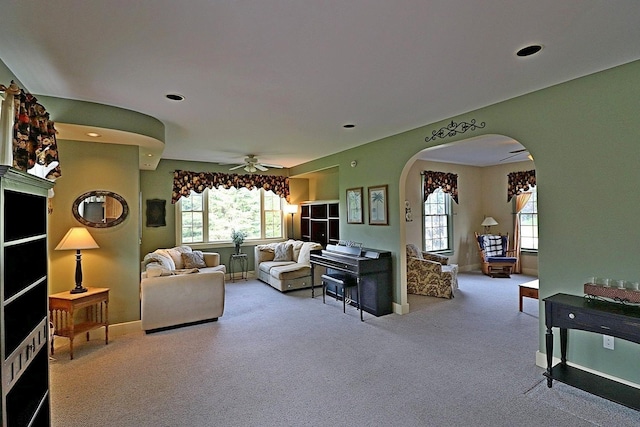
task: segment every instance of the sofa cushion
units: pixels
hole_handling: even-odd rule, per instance
[[[272,268],[276,267],[280,267],[288,265],[293,265],[297,264],[292,261],[266,261],[259,264],[259,270],[269,273]]]
[[[202,251],[194,251],[192,252],[186,252],[181,254],[182,259],[184,267],[188,269],[193,268],[203,268],[207,267],[204,258]]]
[[[288,242],[281,242],[283,243],[278,243],[275,247],[274,251],[275,255],[273,261],[293,261],[293,245]]]
[[[292,261],[297,262],[299,258],[300,252],[305,242],[304,242],[300,240],[294,240],[290,239],[286,242],[292,246]]]
[[[288,280],[300,278],[310,276],[310,267],[297,263],[292,263],[284,265],[276,266],[272,267],[269,271],[270,275],[276,279],[281,280]]]

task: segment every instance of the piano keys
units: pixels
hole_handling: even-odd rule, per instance
[[[327,268],[326,274],[340,276],[350,276],[358,282],[360,301],[358,301],[356,289],[352,288],[346,290],[351,294],[346,296],[353,301],[360,302],[362,310],[376,316],[380,316],[392,313],[392,297],[393,289],[391,252],[387,251],[358,247],[328,244],[326,248],[319,253],[312,253],[310,256],[312,284],[312,297],[314,282],[314,270],[316,266],[322,266]],[[336,294],[336,289],[330,283],[327,287],[328,293]]]

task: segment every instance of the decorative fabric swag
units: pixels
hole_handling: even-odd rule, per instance
[[[458,202],[458,193],[457,174],[432,171],[424,171],[423,173],[425,177],[424,184],[424,200],[438,188],[442,188],[443,192],[448,193],[457,204]]]
[[[238,189],[243,187],[248,189],[259,188],[272,191],[275,194],[289,201],[290,193],[288,177],[267,175],[257,175],[253,174],[247,175],[231,174],[211,172],[195,172],[176,170],[174,174],[172,201],[173,205],[182,197],[189,197],[191,190],[201,194],[206,188],[217,188],[222,187],[226,189],[233,187]]]
[[[513,172],[508,174],[508,182],[507,197],[509,203],[512,198],[520,193],[526,192],[532,187],[536,185],[536,181],[535,170],[528,170],[530,171]]]
[[[58,163],[44,174],[46,179],[54,180],[61,176],[61,170],[59,165],[58,152],[54,122],[49,119],[49,114],[43,106],[38,103],[35,96],[20,90],[20,94],[14,97],[14,109],[15,113],[13,143],[13,165],[16,169],[27,171],[38,165],[46,168],[56,161]]]

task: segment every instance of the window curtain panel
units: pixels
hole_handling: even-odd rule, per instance
[[[514,249],[517,255],[517,259],[513,272],[516,273],[522,273],[521,258],[520,254],[521,252],[521,236],[520,219],[519,214],[531,197],[531,193],[521,193],[516,196],[516,204],[515,211],[516,219],[514,222]]]
[[[508,174],[508,180],[507,199],[509,203],[515,195],[528,191],[532,187],[536,185],[536,179],[535,170],[528,170],[530,171],[513,172]]]
[[[197,193],[201,193],[207,188],[217,188],[222,187],[226,189],[233,187],[239,189],[244,187],[248,189],[259,188],[272,191],[275,194],[289,201],[290,196],[289,181],[289,177],[279,176],[253,174],[247,175],[231,174],[211,172],[195,172],[176,170],[174,174],[172,198],[172,204],[174,204],[182,197],[188,197],[193,190]]]
[[[424,183],[424,201],[426,201],[429,195],[433,193],[437,188],[442,188],[443,192],[448,193],[457,204],[458,202],[458,193],[457,174],[443,172],[429,171],[424,171],[423,174],[425,178]]]
[[[14,97],[13,151],[13,167],[53,181],[62,175],[59,163],[55,124],[50,120],[49,114],[43,106],[37,102],[37,98],[21,89],[19,94]]]

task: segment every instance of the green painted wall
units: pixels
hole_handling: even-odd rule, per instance
[[[540,218],[540,246],[539,261],[540,293],[542,298],[558,292],[582,295],[584,279],[593,275],[637,281],[640,274],[637,261],[640,251],[640,229],[636,216],[640,208],[640,198],[635,196],[640,173],[637,163],[640,156],[640,128],[636,125],[640,106],[640,61],[628,64],[470,112],[292,168],[291,173],[296,175],[339,164],[339,192],[343,212],[345,189],[389,183],[390,225],[386,227],[348,224],[341,219],[341,232],[350,238],[394,253],[395,302],[406,306],[406,293],[401,284],[405,230],[400,221],[404,207],[406,176],[414,155],[426,147],[486,134],[500,134],[512,137],[529,149],[535,160],[538,181]],[[640,384],[640,371],[635,362],[640,346],[623,342],[613,351],[603,349],[600,335],[576,334],[570,341],[569,353],[573,362]],[[425,137],[452,121],[472,121],[487,123],[484,129],[426,143]],[[544,352],[544,315],[540,312],[540,349]],[[359,160],[356,168],[348,167],[352,159]]]
[[[55,251],[54,249],[71,226],[82,226],[72,215],[71,207],[75,199],[83,193],[93,190],[106,190],[115,192],[125,198],[130,210],[128,218],[120,225],[103,229],[87,228],[100,248],[82,251],[83,281],[85,286],[110,288],[109,320],[111,324],[139,320],[139,251],[138,246],[139,192],[138,147],[133,146],[58,140],[62,175],[55,183],[55,197],[51,200],[53,211],[49,218],[50,293],[56,293],[74,288],[75,258],[74,251]]]

